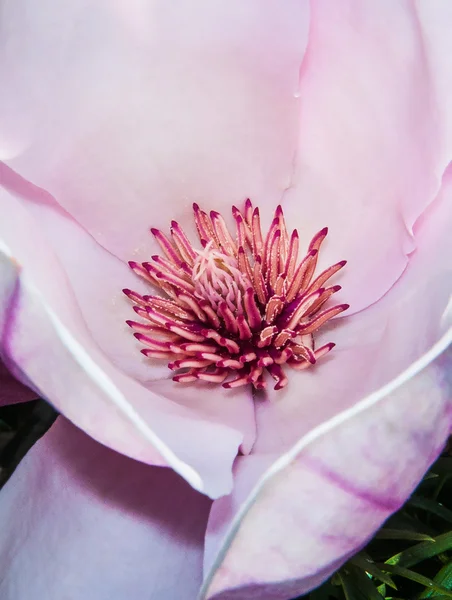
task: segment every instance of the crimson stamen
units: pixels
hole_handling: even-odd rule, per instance
[[[251,384],[256,389],[266,389],[265,370],[276,381],[275,390],[287,386],[286,366],[300,371],[308,368],[333,349],[333,342],[315,350],[313,333],[328,321],[347,309],[348,304],[323,307],[341,287],[337,285],[325,287],[325,283],[345,265],[347,261],[341,261],[326,269],[313,280],[320,248],[328,232],[326,226],[314,236],[303,259],[298,264],[299,238],[297,230],[288,234],[282,207],[277,207],[267,235],[262,235],[259,210],[247,198],[243,213],[234,205],[232,213],[236,229],[235,240],[220,213],[213,211],[207,213],[194,203],[193,212],[201,249],[196,250],[176,220],[171,222],[170,238],[154,227],[151,231],[165,256],[152,255],[152,262],[138,263],[130,260],[129,265],[135,273],[163,292],[165,296],[141,295],[129,289],[122,290],[134,304],[134,310],[145,322],[127,321],[136,339],[146,346],[140,351],[149,358],[167,360],[169,369],[177,371],[172,380],[181,383],[203,381],[222,384],[227,389]]]

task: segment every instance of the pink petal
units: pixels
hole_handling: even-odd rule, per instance
[[[330,228],[328,240],[321,252],[320,268],[346,258],[348,264],[339,281],[343,288],[337,301],[351,303],[350,315],[373,303],[389,289],[406,267],[409,253],[414,250],[413,225],[437,194],[442,174],[452,156],[452,39],[449,34],[452,18],[449,3],[420,2],[419,15],[413,3],[375,2],[321,0],[311,3],[311,23],[308,48],[303,64],[299,92],[301,102],[298,145],[293,172],[283,199],[288,223],[299,224],[306,243],[311,235],[325,226]]]
[[[31,389],[23,385],[16,379],[15,379],[7,369],[2,361],[0,361],[0,406],[36,399],[38,395]]]
[[[186,221],[194,200],[216,209],[242,201],[246,194],[272,205],[282,192],[290,175],[292,157],[296,144],[299,101],[295,96],[308,33],[308,1],[289,0],[286,11],[270,0],[219,2],[179,2],[176,11],[171,3],[132,1],[125,10],[121,2],[98,3],[95,8],[82,0],[68,0],[64,5],[48,1],[37,8],[33,0],[18,0],[3,7],[2,19],[9,24],[0,41],[0,121],[1,157],[26,178],[48,190],[101,244],[124,260],[137,253],[144,257],[149,246],[148,227],[168,227],[170,219]]]
[[[0,548],[0,561],[3,575],[0,583],[0,594],[3,600],[29,600],[30,595],[37,600],[60,600],[67,597],[76,600],[123,600],[127,598],[145,598],[149,600],[197,600],[202,574],[203,538],[211,501],[195,491],[171,470],[147,466],[131,460],[101,446],[60,417],[47,434],[38,442],[24,459],[0,494],[0,518],[2,533]]]
[[[5,308],[0,313],[0,405],[8,404],[30,400],[40,395],[38,393],[20,384],[18,380],[20,379],[30,387],[33,387],[20,368],[11,360],[7,343],[7,339],[10,332],[11,311],[13,311],[13,298],[16,291],[16,285],[17,275],[15,265],[8,259],[4,256],[2,244],[0,239],[0,272],[1,276],[0,295],[0,306]]]
[[[0,195],[1,212],[8,215],[8,223],[0,223],[0,237],[2,245],[0,279],[4,293],[0,319],[6,317],[8,329],[2,343],[11,363],[17,366],[38,391],[72,421],[97,440],[127,455],[152,464],[171,465],[195,487],[214,497],[229,492],[232,486],[231,467],[239,446],[246,450],[254,442],[254,416],[252,400],[244,391],[228,397],[229,403],[224,402],[227,392],[212,396],[210,388],[192,388],[176,399],[173,389],[177,385],[168,379],[162,380],[161,371],[156,374],[149,366],[148,389],[117,368],[120,359],[113,353],[108,354],[108,337],[94,338],[85,323],[79,310],[91,305],[91,310],[82,315],[91,326],[97,317],[102,323],[101,310],[110,310],[113,275],[121,271],[126,272],[126,267],[97,245],[86,240],[78,245],[79,235],[87,235],[64,222],[67,217],[55,215],[54,230],[61,228],[68,248],[73,247],[81,260],[85,258],[88,273],[91,261],[97,262],[104,276],[88,278],[76,277],[70,270],[74,252],[51,247],[56,238],[46,234],[45,221],[36,221],[33,215],[39,210],[27,201],[2,191]],[[130,335],[126,326],[110,317],[106,324],[124,330],[123,339]],[[118,333],[115,348],[120,348],[120,337]],[[105,278],[106,290],[100,283]],[[74,286],[70,288],[68,274]]]
[[[440,194],[413,228],[417,249],[410,257],[409,265],[399,280],[381,300],[361,313],[340,319],[316,336],[317,347],[332,341],[338,343],[332,352],[315,366],[304,371],[285,369],[290,381],[283,391],[274,391],[272,386],[256,403],[257,441],[252,452],[278,454],[288,449],[303,435],[340,412],[353,406],[358,400],[384,385],[430,349],[452,323],[452,316],[450,300],[452,291],[452,212],[450,208],[452,200],[452,164],[444,176]]]
[[[417,247],[403,276],[377,304],[359,314],[335,324],[331,332],[341,343],[318,369],[293,375],[285,394],[269,393],[271,403],[257,404],[257,441],[250,456],[236,459],[233,494],[214,502],[207,532],[205,562],[208,572],[204,590],[208,599],[225,600],[243,597],[276,600],[297,596],[317,586],[362,546],[387,517],[401,506],[443,447],[452,427],[452,353],[449,347],[452,341],[451,262],[451,214],[452,166],[445,175],[441,193],[414,228]]]
[[[207,577],[202,597],[218,600],[246,597],[262,600],[283,600],[307,592],[321,583],[352,554],[357,551],[384,521],[401,506],[443,447],[452,426],[452,383],[450,377],[452,358],[450,350],[438,356],[452,342],[452,330],[431,351],[390,384],[306,435],[294,448],[271,466],[259,480],[252,478],[253,464],[247,469],[247,462],[255,460],[254,456],[245,457],[237,464],[236,485],[244,497],[246,486],[251,491],[238,513],[234,496],[219,500],[219,509],[212,508],[215,548],[209,548],[217,558]],[[223,532],[222,545],[217,546]]]
[[[260,479],[274,461],[274,456],[270,454],[263,454],[257,455],[252,453],[246,456],[238,456],[234,464],[234,488],[231,494],[215,500],[212,505],[209,518],[205,542],[204,565],[204,572],[206,576],[219,562],[219,554],[222,548],[228,530],[242,507],[246,505],[247,500],[253,487]]]
[[[422,26],[424,40],[425,52],[436,94],[437,110],[440,117],[444,122],[445,145],[449,150],[452,146],[452,114],[450,110],[450,99],[452,95],[452,76],[450,62],[450,24],[452,20],[452,5],[447,2],[427,2],[423,0],[415,0],[414,4],[419,22]]]

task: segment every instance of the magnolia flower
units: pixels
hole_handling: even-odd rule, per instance
[[[449,2],[290,1],[166,2],[13,1],[1,3],[0,70],[0,179],[0,349],[6,369],[27,388],[8,382],[3,402],[15,401],[32,390],[52,403],[63,415],[27,455],[0,494],[0,596],[6,600],[72,600],[178,599],[288,599],[314,588],[350,557],[405,500],[444,445],[451,423],[450,340],[452,145],[450,38],[451,12]],[[216,362],[187,348],[188,341],[165,334],[165,357],[145,356],[126,322],[134,319],[130,301],[156,294],[179,301],[167,278],[160,292],[134,273],[162,251],[150,229],[167,234],[174,220],[205,259],[231,277],[237,267],[246,279],[234,274],[232,310],[241,310],[252,276],[237,263],[208,253],[216,249],[197,241],[192,204],[215,211],[233,232],[232,205],[245,212],[247,196],[259,208],[264,232],[281,204],[289,233],[297,229],[301,261],[314,235],[328,227],[313,277],[346,258],[347,266],[331,278],[336,306],[351,307],[314,333],[316,346],[302,350],[296,367],[320,359],[304,370],[285,368],[276,390],[257,362],[241,386],[226,388],[218,381],[202,381],[200,360]],[[195,374],[187,382],[173,381],[169,354],[181,349],[192,357]],[[217,297],[223,335],[227,319],[215,268],[202,285]],[[159,325],[145,318],[159,305],[143,299],[140,322],[154,331]],[[184,277],[188,286],[204,274],[206,265]],[[282,259],[274,258],[275,279],[286,272]],[[329,356],[315,357],[315,350],[337,344]],[[261,317],[268,297],[258,305]]]

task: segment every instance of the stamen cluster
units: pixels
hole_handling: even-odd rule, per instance
[[[348,308],[347,303],[325,308],[325,303],[340,289],[339,285],[325,287],[326,282],[345,265],[347,261],[341,261],[328,268],[313,279],[320,247],[328,232],[326,227],[314,236],[303,259],[298,263],[299,237],[296,229],[289,236],[281,206],[277,207],[268,232],[264,237],[261,230],[259,209],[246,199],[244,211],[231,207],[237,233],[232,237],[221,214],[213,210],[208,214],[193,204],[194,218],[202,250],[195,249],[178,223],[172,220],[170,238],[154,227],[151,231],[165,256],[154,255],[151,262],[128,262],[135,273],[160,290],[163,295],[141,295],[129,289],[122,290],[134,303],[134,309],[143,322],[127,321],[137,339],[146,346],[140,351],[150,359],[167,359],[169,368],[176,372],[172,380],[183,383],[202,381],[221,383],[227,389],[251,384],[257,389],[266,389],[265,370],[276,380],[275,390],[283,388],[288,382],[283,366],[302,370],[314,364],[335,346],[331,342],[315,350],[313,334],[327,321]]]

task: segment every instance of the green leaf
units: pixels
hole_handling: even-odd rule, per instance
[[[447,598],[452,598],[452,591],[447,590],[446,588],[441,585],[436,583],[432,580],[409,569],[396,565],[389,565],[383,564],[378,566],[383,569],[391,573],[410,580],[424,586],[430,590],[439,592]]]
[[[446,508],[441,504],[433,500],[425,498],[418,496],[412,496],[408,502],[408,505],[417,508],[424,510],[437,516],[445,520],[450,523],[452,523],[452,511]]]
[[[0,431],[8,431],[8,432],[12,430],[11,426],[6,422],[2,419],[0,419]]]
[[[449,475],[452,471],[452,457],[440,457],[431,468],[431,472],[432,472],[438,475]]]
[[[341,588],[332,585],[331,581],[327,581],[322,585],[318,588],[310,592],[309,596],[309,600],[330,600],[332,596],[334,598],[338,598],[338,592]]]
[[[439,495],[442,491],[444,487],[452,478],[452,473],[448,474],[438,478],[439,479],[435,488],[432,495],[432,500],[436,500]]]
[[[414,531],[384,528],[383,528],[377,532],[374,539],[395,539],[417,541],[434,541],[434,538],[426,534]]]
[[[395,555],[388,559],[384,564],[391,565],[398,565],[401,567],[411,567],[422,561],[452,549],[452,531],[438,536],[433,542],[423,542],[414,546]]]
[[[436,473],[432,472],[428,472],[424,477],[422,481],[422,483],[436,478],[440,476]]]
[[[430,526],[411,515],[407,514],[403,509],[389,518],[385,526],[390,529],[398,529],[423,533],[434,538],[440,533]]]
[[[452,561],[442,567],[433,580],[437,584],[441,585],[448,590],[452,590]],[[438,600],[439,596],[430,590],[425,590],[419,597],[419,599],[434,598]]]
[[[449,596],[448,596],[441,594],[437,594],[435,593],[431,596],[430,597],[434,600],[449,600]]]
[[[348,567],[349,573],[346,573],[345,570],[340,570],[339,575],[346,600],[384,600],[371,580],[362,570],[352,567]]]
[[[377,567],[375,563],[370,556],[363,552],[361,552],[355,556],[346,564],[351,564],[365,572],[369,573],[373,577],[377,579],[392,588],[398,590],[395,584],[389,575]]]

